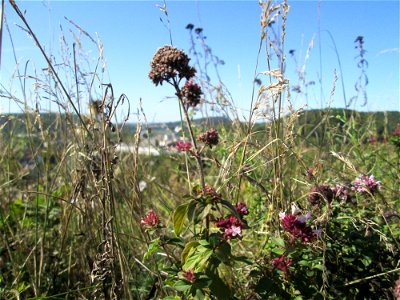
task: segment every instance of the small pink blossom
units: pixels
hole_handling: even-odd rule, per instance
[[[375,144],[377,141],[377,139],[373,136],[369,138],[368,141],[369,144]]]
[[[400,123],[397,123],[397,124],[394,130],[393,135],[394,136],[400,136]]]
[[[222,199],[222,195],[219,193],[217,193],[215,188],[210,186],[206,185],[204,189],[200,189],[200,193],[203,193],[203,195],[211,197],[214,201],[217,201]]]
[[[393,295],[395,299],[396,300],[400,300],[400,277],[395,283],[395,285],[393,289]]]
[[[188,140],[187,142],[181,141],[177,141],[175,147],[176,145],[176,149],[181,152],[185,152],[190,150],[191,148],[192,147],[190,142]]]
[[[249,213],[248,209],[245,203],[241,202],[240,202],[236,204],[236,207],[235,205],[236,210],[240,216],[248,215]]]
[[[184,279],[189,282],[192,283],[196,280],[196,276],[195,272],[191,269],[190,269],[183,273],[183,275]]]
[[[380,190],[381,185],[380,181],[377,181],[373,175],[367,176],[369,175],[363,175],[356,178],[353,184],[352,190],[359,192],[368,192],[373,193],[379,190]]]
[[[155,227],[159,222],[159,216],[151,209],[146,216],[141,219],[141,225],[147,225],[145,226]]]
[[[226,218],[221,218],[217,220],[216,225],[218,227],[224,232],[224,237],[226,240],[230,240],[233,238],[243,236],[241,235],[242,227],[245,225],[233,215],[230,216]]]
[[[340,184],[335,184],[337,185],[333,188],[332,189],[333,194],[334,192],[334,197],[338,199],[345,200],[345,201],[349,199],[350,197],[348,188]]]

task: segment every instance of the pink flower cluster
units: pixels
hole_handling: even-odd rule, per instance
[[[146,216],[141,219],[141,225],[153,227],[157,226],[157,225],[159,222],[159,216],[151,209]]]
[[[393,295],[395,300],[400,300],[400,277],[395,283],[395,285],[393,289]]]
[[[192,147],[191,142],[187,141],[188,142],[181,141],[177,141],[175,147],[176,145],[176,149],[181,152],[189,151],[191,148]]]
[[[196,280],[196,276],[195,272],[191,269],[188,270],[183,273],[183,275],[184,279],[189,282],[192,283]]]
[[[236,204],[236,207],[235,205],[236,210],[240,216],[248,215],[249,213],[248,209],[245,203],[241,202],[240,202]]]
[[[222,199],[222,195],[219,193],[217,193],[215,188],[210,186],[206,185],[204,189],[200,189],[200,193],[208,197],[211,197],[213,201],[217,201]]]
[[[333,194],[334,192],[334,197],[338,199],[345,200],[345,201],[350,199],[349,190],[344,186],[340,184],[335,184],[337,185],[333,188],[332,189]]]
[[[229,216],[225,218],[221,218],[217,220],[216,225],[218,227],[224,232],[224,237],[226,240],[230,240],[237,237],[242,237],[242,233],[241,235],[242,230],[246,225],[246,223],[245,223],[234,216],[232,215]],[[235,207],[240,217],[243,217],[244,215],[248,215],[249,213],[248,209],[245,203],[241,202],[238,202]]]
[[[312,215],[309,213],[305,215],[301,215],[287,214],[282,212],[278,214],[280,219],[284,230],[291,234],[292,236],[301,240],[302,242],[307,243],[311,242],[319,233],[318,231],[314,231],[310,226],[305,223]]]
[[[202,133],[198,135],[198,139],[199,141],[204,143],[210,147],[211,148],[219,143],[219,134],[217,130],[213,128],[210,129],[204,133]]]
[[[277,257],[273,259],[271,263],[272,265],[273,266],[281,270],[286,274],[288,274],[288,267],[292,265],[293,263],[292,259],[284,257],[286,256],[284,255],[279,256],[281,257]]]
[[[397,123],[397,124],[394,130],[393,135],[394,136],[400,136],[400,123]]]
[[[358,177],[357,177],[353,183],[352,191],[363,192],[367,192],[374,193],[378,191],[380,189],[381,185],[380,181],[377,181],[373,175],[367,176],[369,175],[362,175]]]
[[[217,220],[216,225],[218,227],[224,232],[224,235],[223,235],[226,240],[230,240],[237,237],[242,237],[242,227],[244,224],[234,216],[230,216],[225,218],[221,218]]]

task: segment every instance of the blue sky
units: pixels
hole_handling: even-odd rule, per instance
[[[363,108],[359,99],[354,108],[361,110],[400,110],[399,97],[399,1],[321,1],[319,11],[317,1],[289,1],[290,9],[287,26],[285,47],[287,59],[286,74],[292,86],[297,84],[295,57],[299,65],[303,65],[308,46],[313,42],[306,64],[306,81],[315,81],[316,85],[309,87],[307,100],[303,95],[292,93],[292,101],[297,108],[306,104],[311,108],[326,107],[329,101],[332,107],[344,107],[341,81],[343,77],[347,99],[355,94],[354,85],[360,73],[356,60],[357,52],[354,41],[358,35],[364,36],[366,53],[365,57],[369,64],[366,73],[370,82],[367,87],[368,103]],[[76,32],[76,28],[65,20],[64,16],[68,17],[94,37],[98,34],[104,47],[104,56],[107,62],[104,83],[112,82],[116,96],[124,92],[130,100],[132,110],[136,111],[140,97],[148,120],[154,122],[179,120],[177,101],[167,98],[175,93],[170,86],[155,87],[147,77],[150,61],[157,48],[169,43],[169,33],[159,18],[166,18],[156,5],[164,5],[161,1],[18,1],[21,11],[26,11],[25,16],[48,53],[52,53],[56,56],[60,54],[59,39],[61,25],[72,48],[73,38],[70,29]],[[240,114],[246,115],[250,105],[253,78],[260,37],[260,8],[257,1],[166,1],[174,46],[187,51],[190,47],[189,33],[185,28],[188,22],[202,28],[213,53],[226,63],[218,69],[223,81],[231,93],[236,105],[241,109]],[[34,70],[44,68],[45,64],[31,38],[14,24],[22,24],[7,2],[5,10],[21,71],[29,59],[28,73],[34,74]],[[0,81],[7,88],[17,95],[19,87],[15,79],[10,81],[15,68],[8,32],[4,32]],[[98,54],[89,39],[82,38],[83,45],[93,68]],[[18,111],[18,106],[1,98],[0,112]],[[334,97],[330,101],[330,93],[335,68],[339,76]],[[344,73],[340,73],[332,41],[327,30],[334,38]],[[267,69],[265,57],[261,54],[259,72]],[[55,108],[42,98],[40,104],[41,109]],[[33,81],[27,81],[28,88],[33,92]],[[295,50],[293,59],[287,52],[291,49]],[[318,17],[322,34],[318,35]],[[319,80],[322,80],[322,96]]]

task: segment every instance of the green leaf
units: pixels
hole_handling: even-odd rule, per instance
[[[231,247],[229,243],[225,241],[224,240],[215,250],[215,254],[218,259],[223,262],[227,262],[230,260],[231,256]]]
[[[148,257],[156,251],[158,250],[159,246],[159,239],[157,239],[153,241],[149,246],[148,250],[144,255],[144,260],[148,258]]]
[[[206,248],[202,246],[201,246],[194,248],[190,249],[190,250],[187,256],[186,261],[182,268],[185,271],[192,269],[193,270],[197,273],[198,272],[202,272],[208,260],[213,253],[212,249]]]
[[[192,241],[188,243],[187,243],[184,249],[181,254],[181,264],[184,265],[186,261],[186,259],[189,253],[192,248],[197,246],[199,243],[196,241]]]
[[[194,218],[196,209],[197,207],[198,202],[195,200],[193,200],[189,202],[188,206],[187,215],[190,222],[192,222]]]
[[[174,231],[177,236],[179,236],[183,229],[184,222],[187,214],[188,208],[188,204],[185,204],[178,206],[174,213],[173,218]]]
[[[225,200],[221,200],[220,203],[229,209],[234,216],[240,220],[241,218],[236,209],[229,201]]]
[[[174,288],[179,291],[183,292],[186,291],[191,288],[191,285],[187,282],[183,280],[179,280],[174,284]]]
[[[283,248],[285,247],[285,243],[283,239],[282,238],[274,237],[271,240],[272,244],[276,246],[279,246]]]
[[[168,296],[164,298],[162,299],[164,300],[182,300],[182,298],[178,296]]]

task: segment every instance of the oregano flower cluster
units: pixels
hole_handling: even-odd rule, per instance
[[[312,229],[311,226],[307,225],[306,221],[311,217],[311,214],[309,213],[305,215],[301,215],[287,214],[282,211],[279,215],[280,220],[284,230],[291,234],[292,237],[300,240],[304,243],[309,243],[313,241],[317,237],[319,233],[318,231]]]
[[[228,217],[224,218],[219,218],[216,223],[216,226],[221,229],[224,233],[223,235],[224,239],[229,240],[242,237],[242,231],[246,226],[246,224],[241,220],[235,216],[233,215],[229,215]],[[237,212],[241,219],[244,215],[249,215],[249,212],[245,203],[241,202],[235,206],[235,208]]]

